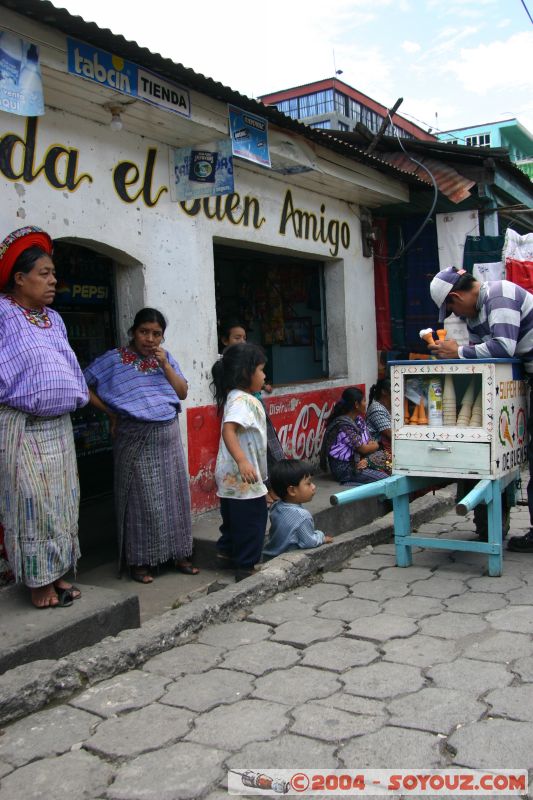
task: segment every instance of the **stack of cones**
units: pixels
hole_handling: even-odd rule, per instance
[[[414,425],[418,424],[419,412],[419,405],[415,406],[415,407],[413,412],[409,419],[409,424]]]
[[[464,395],[458,417],[457,418],[457,425],[461,427],[465,427],[469,426],[472,413],[472,408],[474,397],[474,386],[475,380],[473,377]]]
[[[428,425],[428,417],[427,417],[423,395],[422,394],[418,407],[418,414],[417,425]]]
[[[445,376],[443,395],[443,426],[456,425],[457,419],[456,398],[453,378],[450,374]]]
[[[471,419],[470,417],[469,426],[472,427],[482,427],[482,392],[480,391],[477,396],[472,408]]]
[[[404,399],[404,424],[406,425],[410,423],[410,417],[408,401],[406,397]]]

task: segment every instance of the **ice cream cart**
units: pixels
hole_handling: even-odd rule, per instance
[[[390,478],[337,493],[331,497],[332,504],[342,504],[373,496],[389,497],[393,503],[396,558],[398,566],[411,566],[413,546],[487,553],[489,575],[502,575],[502,526],[501,493],[505,491],[511,499],[521,465],[527,462],[527,389],[520,361],[516,359],[454,360],[391,361],[391,399],[393,470]],[[472,487],[456,506],[457,513],[464,515],[481,503],[486,503],[488,514],[488,542],[424,537],[410,533],[409,494],[419,489],[453,480],[473,481]]]

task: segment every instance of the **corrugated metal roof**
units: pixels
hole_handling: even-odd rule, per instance
[[[469,190],[475,186],[476,182],[461,175],[452,167],[445,163],[419,154],[417,160],[426,167],[432,174],[440,191],[454,203],[459,203],[468,198],[472,194]],[[411,172],[430,185],[432,185],[432,181],[427,173],[415,163],[403,151],[393,153],[381,153],[382,158],[400,169]]]
[[[367,155],[354,143],[343,141],[335,135],[326,135],[321,131],[313,129],[269,107],[193,70],[160,55],[107,29],[103,29],[93,22],[87,22],[80,17],[72,15],[65,9],[56,7],[48,0],[0,0],[0,7],[5,7],[18,14],[51,27],[67,35],[90,43],[95,46],[143,66],[163,77],[223,102],[232,104],[266,118],[278,127],[294,131],[309,140],[397,179],[421,186],[418,177],[397,168],[375,155]]]

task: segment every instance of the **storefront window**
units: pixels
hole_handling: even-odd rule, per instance
[[[261,345],[267,353],[268,361],[266,370],[269,381],[276,385],[308,380],[318,380],[328,377],[328,367],[323,280],[323,263],[223,246],[214,245],[217,321],[235,317],[244,324],[248,333],[248,340]]]

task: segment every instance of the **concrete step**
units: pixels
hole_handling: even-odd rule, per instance
[[[140,627],[139,601],[137,595],[85,584],[77,581],[76,585],[82,590],[82,597],[67,608],[36,609],[30,604],[29,591],[25,586],[17,585],[1,589],[2,615],[2,646],[0,654],[0,673],[29,662],[45,659],[57,659],[84,647],[97,643],[107,636],[114,635],[125,629]]]
[[[76,584],[82,591],[82,598],[70,607],[38,610],[31,605],[28,588],[21,586],[12,586],[1,590],[3,647],[0,656],[0,673],[17,666],[40,659],[59,658],[129,628],[137,628],[142,623],[201,596],[234,584],[234,572],[221,570],[216,561],[216,545],[219,535],[220,515],[217,509],[195,518],[193,522],[194,560],[201,570],[198,576],[185,576],[166,566],[156,573],[154,583],[146,586],[135,583],[126,574],[120,581],[117,576],[114,520],[107,500],[93,510],[102,523],[93,527],[97,539],[82,541],[82,552]],[[373,499],[345,506],[330,506],[329,497],[343,488],[327,477],[315,477],[317,491],[312,501],[306,506],[314,516],[316,527],[333,536],[362,527],[390,510],[387,504]]]
[[[365,525],[388,512],[391,508],[390,502],[378,500],[374,498],[343,506],[331,506],[330,501],[330,495],[340,492],[345,488],[327,476],[314,476],[313,480],[317,488],[314,499],[304,507],[313,514],[316,528],[330,535],[335,536],[350,530],[354,530]],[[196,518],[193,525],[194,548],[195,560],[199,565],[211,568],[216,567],[216,543],[219,537],[220,515],[218,511],[210,511]]]

